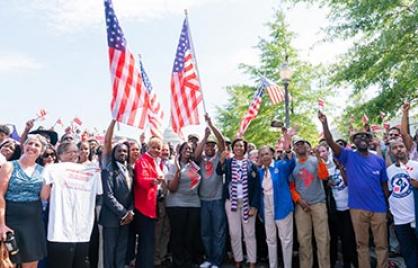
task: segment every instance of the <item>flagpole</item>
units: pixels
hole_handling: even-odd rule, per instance
[[[190,25],[188,19],[188,13],[186,8],[184,11],[187,23],[189,30],[188,32],[190,41],[190,45],[194,56],[195,62],[196,71],[198,75],[198,79],[201,89],[202,99],[203,103],[204,113],[207,114],[207,113],[204,96],[203,91],[202,83],[201,82],[199,70],[197,62],[197,56],[194,48],[194,44],[192,38]]]

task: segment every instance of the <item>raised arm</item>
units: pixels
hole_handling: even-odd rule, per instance
[[[106,157],[110,155],[111,154],[112,146],[112,141],[114,132],[114,128],[116,123],[116,120],[112,119],[110,123],[106,132],[104,140],[103,155]]]
[[[409,102],[405,101],[402,107],[402,113],[401,126],[400,128],[402,137],[406,147],[409,152],[413,145],[413,140],[409,133],[409,112],[410,106]]]
[[[221,154],[225,149],[225,141],[223,136],[221,132],[214,126],[212,121],[208,114],[206,114],[205,116],[206,122],[207,120],[208,125],[212,131],[215,136],[217,140],[217,144],[218,150]]]
[[[194,152],[194,156],[196,161],[200,161],[204,148],[204,147],[211,132],[209,127],[206,127],[205,130],[205,134],[202,140],[198,143]]]
[[[341,147],[334,141],[331,133],[329,129],[329,128],[326,115],[319,111],[318,113],[318,117],[322,124],[324,137],[325,137],[326,141],[333,151],[335,156],[339,156],[341,151]]]
[[[20,137],[20,141],[18,142],[23,145],[27,138],[27,136],[30,131],[33,127],[34,125],[35,119],[30,119],[30,120],[26,122],[25,128]]]

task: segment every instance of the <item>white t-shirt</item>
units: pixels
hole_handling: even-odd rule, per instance
[[[44,177],[46,185],[52,185],[50,197],[50,205],[47,237],[48,241],[57,242],[86,242],[90,241],[90,237],[94,222],[96,199],[96,195],[102,194],[102,186],[101,182],[100,169],[93,165],[85,165],[76,163],[66,162],[64,163],[59,163],[46,166],[44,170]]]
[[[406,224],[411,223],[415,221],[415,215],[414,198],[412,188],[413,187],[410,183],[410,180],[413,179],[418,180],[418,162],[409,160],[406,165],[403,164],[399,167],[393,164],[387,168],[388,182],[388,187],[391,192],[389,199],[390,210],[394,218],[395,225]]]
[[[330,178],[330,185],[334,199],[336,203],[336,207],[337,211],[345,211],[349,209],[348,204],[348,189],[345,183],[340,171],[335,164],[332,158],[329,158],[327,162],[326,162]]]

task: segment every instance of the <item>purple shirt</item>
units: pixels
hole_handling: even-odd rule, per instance
[[[380,157],[370,153],[366,156],[362,155],[358,152],[341,148],[340,155],[336,158],[343,163],[346,169],[348,181],[348,207],[354,209],[360,209],[372,212],[387,212],[387,205],[385,200],[385,196],[382,186],[382,184],[388,181],[384,160]]]

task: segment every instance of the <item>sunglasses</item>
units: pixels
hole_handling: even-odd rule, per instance
[[[47,158],[51,156],[52,157],[56,157],[55,153],[45,153],[44,155],[43,153],[43,158]]]
[[[366,134],[358,134],[356,135],[355,135],[354,139],[366,139],[370,137]]]

